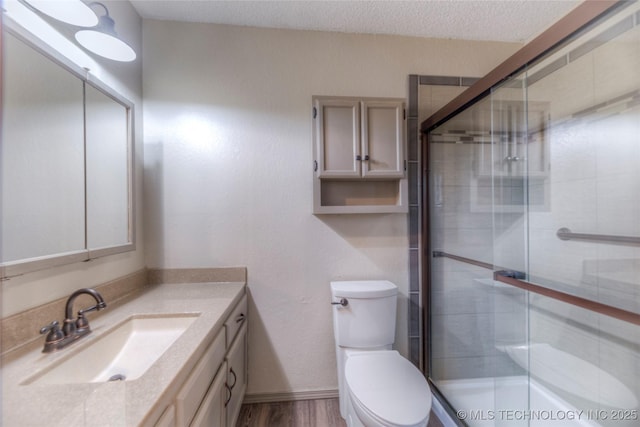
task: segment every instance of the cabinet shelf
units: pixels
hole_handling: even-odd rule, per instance
[[[319,193],[314,195],[319,199],[314,204],[314,213],[398,213],[407,212],[406,193],[406,180],[369,181],[343,180],[325,180],[318,183]]]

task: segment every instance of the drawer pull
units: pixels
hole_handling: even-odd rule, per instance
[[[230,390],[234,388],[237,382],[237,376],[233,369],[234,368],[230,368],[230,372],[233,376],[233,384],[230,385]]]
[[[224,406],[227,407],[227,406],[230,401],[232,397],[232,391],[230,387],[225,382],[225,387],[228,392],[228,395],[224,403]]]
[[[246,317],[245,317],[244,313],[240,313],[236,318],[236,323],[240,323],[244,321]]]

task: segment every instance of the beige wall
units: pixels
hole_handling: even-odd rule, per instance
[[[249,394],[319,391],[337,389],[329,281],[336,279],[386,278],[395,282],[401,291],[397,330],[397,348],[406,355],[408,275],[406,214],[312,215],[311,96],[316,95],[407,97],[408,74],[482,76],[517,49],[520,45],[420,39],[416,38],[263,29],[216,25],[144,21],[144,76],[146,251],[149,268],[170,268],[242,265],[248,267],[248,283],[251,296],[249,335]]]

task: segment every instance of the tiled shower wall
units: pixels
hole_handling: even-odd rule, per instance
[[[421,198],[423,190],[420,171],[422,166],[421,158],[422,154],[420,126],[423,121],[445,105],[477,80],[477,78],[442,76],[431,76],[409,75],[409,96],[407,120],[407,126],[409,205],[409,259],[410,263],[409,274],[409,326],[408,324],[410,360],[417,366],[424,370],[424,337],[422,333],[422,283],[423,279],[422,259],[421,254],[423,250],[422,239],[423,234],[422,225],[422,219],[424,208]]]

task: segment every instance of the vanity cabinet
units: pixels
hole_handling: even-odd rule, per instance
[[[235,426],[247,386],[247,299],[246,294],[225,321],[224,326],[209,345],[184,382],[179,388],[171,403],[153,425],[157,427],[212,427]]]
[[[404,100],[395,98],[362,98],[313,96],[314,213],[371,213],[406,212],[405,145],[405,123]]]

